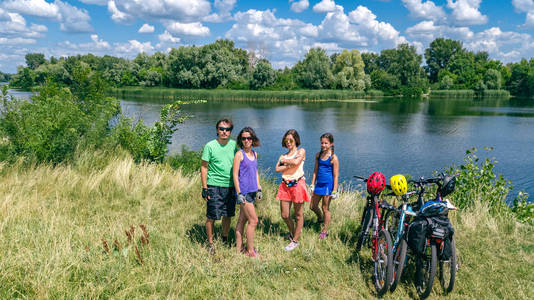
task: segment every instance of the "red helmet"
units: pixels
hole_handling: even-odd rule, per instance
[[[384,175],[380,172],[375,172],[370,175],[370,176],[367,181],[367,190],[369,194],[376,195],[380,194],[383,190],[385,187],[386,183],[386,179]]]

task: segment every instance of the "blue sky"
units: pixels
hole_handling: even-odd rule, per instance
[[[534,57],[534,0],[377,0],[355,1],[315,0],[248,1],[240,0],[0,0],[0,72],[15,72],[17,65],[24,65],[24,54],[34,52],[44,53],[47,58],[80,54],[110,55],[131,58],[144,51],[149,54],[185,45],[202,45],[223,38],[231,39],[240,47],[267,58],[278,68],[292,65],[303,57],[310,47],[321,47],[331,53],[349,49],[357,49],[363,52],[374,52],[395,47],[402,42],[412,44],[421,54],[432,40],[439,37],[461,40],[466,48],[476,51],[488,51],[491,57],[506,62]]]

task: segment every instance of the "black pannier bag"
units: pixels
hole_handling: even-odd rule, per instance
[[[451,242],[454,230],[448,218],[442,214],[437,216],[428,217],[420,216],[416,217],[413,222],[409,226],[407,236],[407,241],[408,245],[413,252],[419,255],[423,253],[425,249],[425,243],[427,238],[436,238],[444,240],[444,244],[442,248],[438,250],[439,258],[442,260],[448,260],[452,254]]]
[[[407,238],[407,243],[410,248],[415,254],[419,255],[423,253],[426,245],[425,245],[427,233],[428,223],[425,217],[416,217],[410,225],[409,225],[406,238]]]
[[[452,255],[452,246],[451,248],[452,238],[454,233],[454,229],[450,221],[446,216],[440,215],[441,216],[436,216],[429,218],[432,223],[430,236],[441,239],[444,241],[442,248],[438,250],[438,256],[440,260],[449,260]]]

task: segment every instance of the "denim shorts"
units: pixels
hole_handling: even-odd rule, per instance
[[[253,192],[245,194],[245,200],[247,203],[251,203],[254,204],[256,200],[257,194],[257,192]],[[244,202],[240,201],[238,197],[236,197],[236,204],[244,204]]]
[[[235,216],[235,208],[236,204],[235,187],[222,187],[212,186],[208,185],[208,190],[210,194],[210,198],[207,202],[206,217],[213,220],[219,220],[223,217],[231,217]]]

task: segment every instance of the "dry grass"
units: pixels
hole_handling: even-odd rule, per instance
[[[284,252],[286,227],[280,217],[278,204],[274,198],[276,187],[267,181],[263,183],[265,198],[257,206],[260,221],[256,240],[261,259],[250,259],[216,242],[217,256],[209,257],[204,247],[204,204],[200,197],[199,177],[187,177],[165,166],[136,164],[125,154],[90,154],[84,153],[74,165],[29,167],[0,164],[0,254],[0,298],[177,298],[311,298],[370,298],[375,295],[371,280],[371,267],[367,252],[359,259],[353,254],[354,242],[358,229],[363,199],[355,193],[344,193],[332,204],[333,214],[330,236],[322,242],[317,239],[320,228],[314,224],[315,218],[308,208],[305,213],[305,229],[299,247],[291,253]],[[534,297],[534,231],[532,227],[520,224],[506,217],[492,217],[487,207],[480,203],[474,208],[456,213],[451,217],[456,226],[457,245],[462,261],[455,291],[446,297],[437,283],[432,295],[447,298],[527,299]],[[415,290],[411,282],[412,270],[408,267],[407,275],[396,292],[385,298],[415,297]],[[220,223],[216,224],[216,235],[220,235]]]

